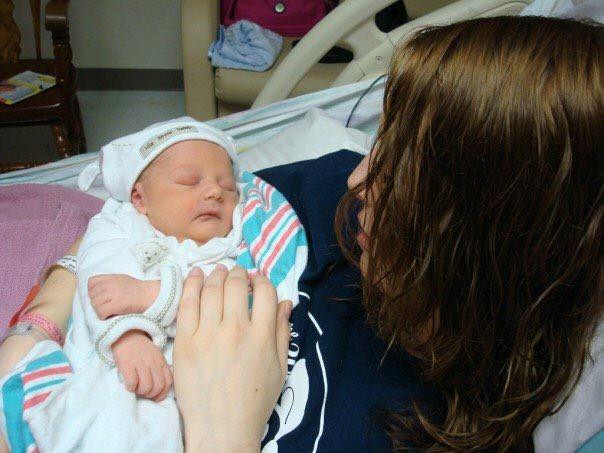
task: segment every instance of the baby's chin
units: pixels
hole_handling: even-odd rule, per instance
[[[225,237],[232,228],[217,222],[204,222],[200,225],[192,225],[187,233],[186,238],[191,239],[199,245],[203,245],[212,239],[218,237]]]

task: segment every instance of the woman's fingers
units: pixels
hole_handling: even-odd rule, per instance
[[[291,337],[291,330],[289,321],[293,305],[291,301],[284,301],[279,304],[277,312],[277,333],[277,351],[283,374],[287,373],[287,364],[289,344]]]
[[[203,272],[198,267],[194,267],[185,280],[183,287],[183,292],[179,306],[177,317],[178,336],[182,336],[186,338],[192,336],[196,331],[199,324],[200,310],[200,295],[202,291],[204,280]]]
[[[228,273],[227,268],[223,265],[217,265],[207,278],[201,293],[200,314],[200,325],[202,328],[207,327],[214,327],[221,322],[223,315],[223,306],[224,286]]]
[[[253,298],[252,317],[252,322],[259,326],[264,326],[268,332],[274,334],[276,326],[277,294],[274,287],[268,278],[260,275],[256,275],[252,279]]]
[[[248,303],[248,284],[247,271],[236,265],[229,273],[226,279],[224,289],[224,299],[223,322],[244,322],[249,320]]]

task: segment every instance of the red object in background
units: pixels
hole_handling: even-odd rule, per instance
[[[38,284],[31,289],[26,298],[23,304],[19,310],[13,315],[9,323],[9,328],[16,324],[22,312],[26,309],[36,296],[42,287]]]
[[[227,26],[244,19],[258,24],[283,36],[302,37],[328,13],[334,2],[329,2],[329,7],[324,0],[221,0],[221,24]]]

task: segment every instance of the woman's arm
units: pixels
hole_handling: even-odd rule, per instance
[[[61,267],[56,267],[52,271],[30,305],[26,308],[25,313],[40,313],[55,323],[58,328],[65,334],[67,323],[72,311],[72,303],[76,285],[76,278],[73,274]],[[0,345],[0,377],[6,373],[23,357],[32,349],[36,341],[32,337],[15,335],[8,338]],[[68,253],[73,255],[77,254],[80,242],[78,239],[70,248]]]
[[[290,336],[289,319],[292,307],[288,300],[278,305],[275,290],[269,280],[260,276],[253,278],[253,307],[250,314],[248,307],[248,282],[246,270],[236,266],[229,273],[224,266],[217,266],[204,283],[202,271],[195,268],[185,282],[177,320],[177,332],[174,347],[174,385],[179,408],[184,422],[186,452],[259,451],[264,427],[276,403],[286,376],[287,353]]]

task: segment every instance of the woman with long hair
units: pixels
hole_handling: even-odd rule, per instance
[[[373,153],[350,175],[351,190],[342,201],[338,223],[343,223],[352,201],[360,198],[365,208],[360,212],[364,305],[378,333],[391,347],[404,348],[419,358],[417,368],[424,380],[437,386],[444,397],[446,409],[440,421],[429,420],[416,410],[407,414],[385,413],[383,420],[396,447],[404,447],[411,431],[427,433],[428,445],[452,450],[528,448],[535,425],[566,399],[581,372],[590,341],[602,313],[603,289],[602,245],[604,121],[602,63],[604,36],[602,27],[561,19],[499,17],[476,20],[426,29],[407,41],[394,56],[384,99],[384,114]]]

